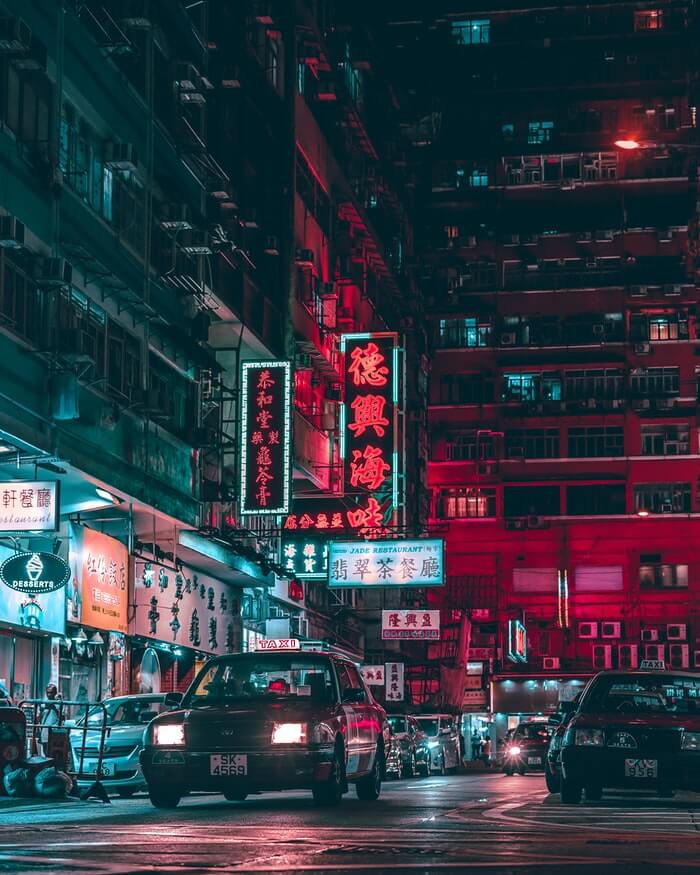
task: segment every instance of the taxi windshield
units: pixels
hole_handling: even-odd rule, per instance
[[[278,654],[250,654],[216,662],[206,669],[195,681],[183,700],[183,706],[193,708],[211,706],[219,706],[255,699],[304,699],[327,704],[334,700],[334,687],[328,664],[293,655],[286,656]]]
[[[656,713],[700,714],[700,676],[647,675],[614,676],[601,677],[594,683],[582,702],[580,710],[587,713],[606,712],[655,714]]]
[[[401,716],[389,716],[388,721],[391,729],[394,734],[403,733],[407,732],[406,722],[406,718]]]
[[[438,736],[438,718],[418,718],[418,723],[427,736]]]

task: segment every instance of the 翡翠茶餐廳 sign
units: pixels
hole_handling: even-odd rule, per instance
[[[344,588],[374,588],[414,586],[418,587],[439,586],[444,585],[444,541],[440,539],[418,539],[414,540],[351,541],[329,541],[328,576],[329,587]]]

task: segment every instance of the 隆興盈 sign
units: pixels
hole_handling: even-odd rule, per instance
[[[54,554],[43,552],[20,552],[4,560],[0,566],[0,581],[10,588],[23,593],[36,595],[55,591],[64,587],[70,578],[71,573],[69,565],[62,559]]]
[[[290,465],[291,445],[291,364],[287,361],[243,362],[241,382],[241,514],[288,514],[290,509],[291,469]]]
[[[410,639],[415,640],[425,639],[430,640],[440,640],[440,610],[419,610],[412,610],[382,611],[382,629],[381,636],[382,640]]]
[[[329,541],[329,562],[328,581],[330,587],[371,588],[418,586],[422,587],[444,585],[444,541],[440,539],[419,539],[415,540],[367,541],[358,542]]]
[[[55,481],[0,481],[0,532],[55,531],[59,528],[59,483]]]

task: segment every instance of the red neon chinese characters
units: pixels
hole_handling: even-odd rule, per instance
[[[384,354],[380,353],[377,344],[369,342],[365,348],[355,346],[350,355],[352,361],[348,368],[348,372],[353,375],[353,383],[357,386],[366,384],[371,386],[380,387],[386,385],[389,368],[382,364],[385,360]]]
[[[371,491],[378,489],[385,481],[387,472],[391,471],[391,466],[383,458],[383,449],[367,445],[363,451],[357,449],[352,451],[352,460],[350,464],[351,474],[350,481],[352,486],[364,485]]]
[[[384,415],[384,408],[387,402],[385,397],[377,395],[357,396],[350,406],[355,414],[355,421],[347,426],[356,437],[360,437],[368,428],[373,428],[377,436],[381,437],[385,436],[385,428],[390,424]]]
[[[258,410],[256,420],[259,430],[254,432],[251,438],[251,442],[258,447],[256,458],[256,498],[261,508],[267,507],[269,498],[271,494],[267,484],[275,479],[271,471],[273,464],[269,446],[264,443],[263,431],[270,428],[272,413],[267,409],[273,402],[273,396],[265,392],[276,384],[269,370],[263,370],[258,374],[256,404]],[[270,445],[274,442],[270,440]]]
[[[374,497],[369,497],[366,508],[359,508],[355,511],[347,511],[347,517],[350,524],[353,528],[375,527],[383,524],[383,516],[380,505]]]

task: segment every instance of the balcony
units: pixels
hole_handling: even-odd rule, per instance
[[[294,479],[307,480],[316,488],[322,491],[330,491],[331,486],[332,445],[329,435],[313,424],[297,410],[294,410]]]

